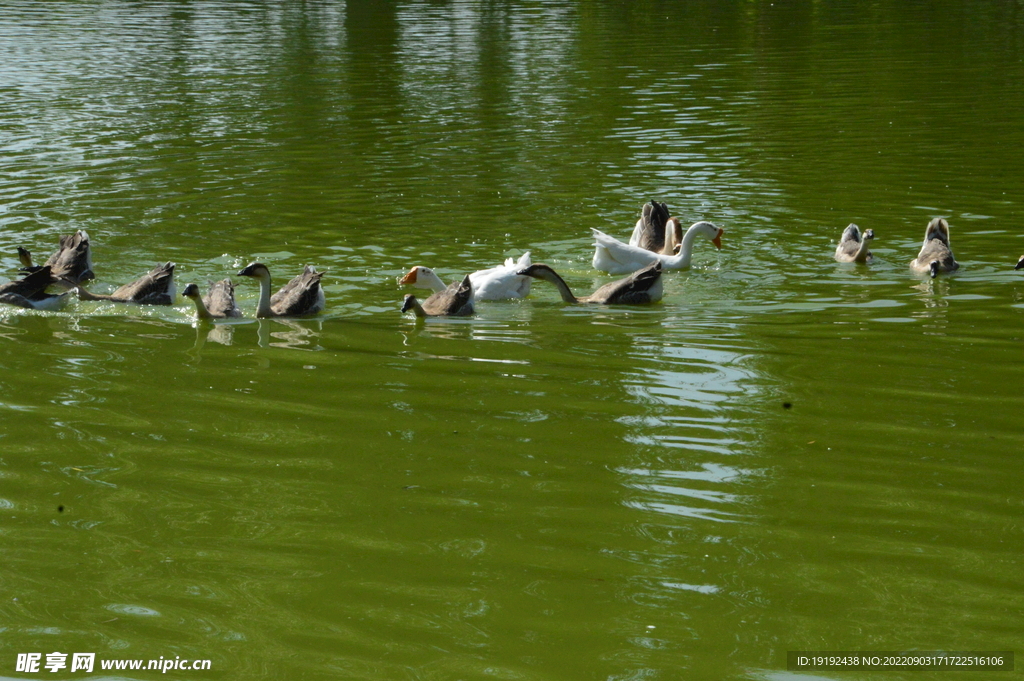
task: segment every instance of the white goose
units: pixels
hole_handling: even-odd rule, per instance
[[[679,253],[674,255],[652,252],[639,247],[626,244],[596,229],[592,229],[595,239],[595,251],[592,262],[596,269],[613,274],[627,274],[647,266],[656,260],[660,261],[664,270],[684,269],[690,266],[694,241],[697,236],[702,236],[712,241],[719,250],[721,246],[721,237],[725,231],[709,222],[702,221],[692,224],[683,236]],[[669,219],[666,229],[675,229],[679,219],[673,217]]]
[[[530,292],[531,277],[518,273],[531,265],[530,251],[526,251],[516,262],[510,257],[501,265],[491,268],[474,272],[469,275],[474,300],[500,300],[525,298]],[[431,289],[436,293],[446,290],[447,286],[433,270],[427,267],[415,266],[409,272],[399,279],[399,284]]]

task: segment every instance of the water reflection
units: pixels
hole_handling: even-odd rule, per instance
[[[702,335],[699,340],[683,327],[662,338],[638,338],[633,354],[642,369],[630,375],[624,386],[643,408],[643,416],[621,419],[630,429],[625,439],[637,447],[637,465],[618,469],[631,493],[624,503],[639,510],[694,520],[733,522],[745,516],[741,509],[749,503],[743,490],[752,472],[722,459],[749,452],[748,434],[751,429],[741,405],[759,401],[763,380],[754,372],[750,350],[731,348],[730,341],[713,333]]]
[[[323,328],[323,320],[300,321],[286,318],[274,318],[272,319],[257,319],[258,342],[260,347],[273,347],[312,351],[319,351],[324,350],[319,341]],[[279,326],[285,326],[288,330],[273,330]]]

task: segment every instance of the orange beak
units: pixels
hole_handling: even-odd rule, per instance
[[[721,238],[724,233],[723,229],[719,228],[718,233],[712,240],[717,249],[721,250]]]
[[[402,285],[407,285],[416,283],[417,279],[417,272],[416,268],[413,268],[405,275],[398,281]]]

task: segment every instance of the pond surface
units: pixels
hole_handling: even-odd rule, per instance
[[[1023,250],[1024,8],[1020,3],[921,3],[509,2],[97,2],[6,2],[0,21],[0,267],[16,278],[19,244],[45,258],[61,235],[83,228],[92,236],[96,292],[108,292],[160,262],[175,261],[179,285],[223,278],[260,259],[281,283],[308,263],[324,271],[328,310],[313,320],[254,321],[256,282],[235,277],[243,321],[198,325],[190,303],[161,308],[72,301],[59,313],[0,308],[0,677],[38,678],[15,670],[18,653],[96,652],[96,678],[156,678],[156,672],[100,672],[99,659],[210,659],[211,670],[158,676],[211,679],[788,679],[787,650],[1023,650],[1024,476],[1022,465],[1024,274],[1012,269]],[[568,307],[541,281],[525,301],[480,303],[475,317],[421,322],[399,313],[403,292],[395,280],[416,263],[435,267],[447,281],[529,251],[584,293],[613,278],[592,269],[592,226],[626,240],[644,202],[662,200],[687,224],[704,218],[726,229],[721,251],[699,242],[691,269],[664,274],[664,302],[645,308]],[[947,217],[960,272],[932,280],[909,272],[929,219]],[[831,254],[849,222],[875,231],[873,265],[837,264]],[[815,672],[819,678],[929,678],[929,672]]]

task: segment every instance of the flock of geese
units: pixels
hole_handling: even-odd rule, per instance
[[[174,263],[158,264],[142,277],[120,287],[109,295],[95,294],[84,289],[82,283],[94,279],[89,234],[80,230],[72,234],[61,237],[58,250],[42,265],[33,265],[31,253],[22,247],[18,248],[22,277],[0,286],[0,303],[26,308],[46,310],[59,309],[72,291],[82,300],[149,305],[173,305],[175,300]],[[259,282],[260,292],[256,313],[257,317],[285,317],[313,315],[325,309],[325,296],[320,284],[321,274],[309,266],[271,296],[271,274],[263,263],[251,263],[237,274],[253,278]],[[181,294],[194,301],[199,319],[231,318],[243,316],[234,298],[234,285],[230,278],[211,283],[205,296],[201,295],[197,284],[189,283]],[[62,293],[50,293],[51,288],[63,289]]]
[[[558,273],[548,265],[531,262],[529,251],[496,267],[474,272],[447,286],[430,267],[416,266],[398,280],[400,284],[434,290],[422,303],[412,294],[406,295],[401,312],[413,311],[417,316],[464,316],[474,314],[474,300],[522,299],[529,295],[533,278],[553,283],[567,304],[648,304],[662,299],[662,272],[689,267],[696,238],[703,237],[720,249],[723,230],[706,221],[695,222],[684,232],[679,218],[671,216],[666,204],[652,201],[644,205],[628,244],[593,228],[595,251],[592,261],[594,268],[612,274],[629,274],[625,278],[603,285],[590,295],[577,297]],[[174,263],[159,264],[142,277],[124,285],[107,296],[86,291],[82,284],[94,278],[89,236],[81,230],[61,238],[58,250],[41,265],[34,265],[29,250],[18,248],[22,277],[0,286],[0,303],[26,308],[48,310],[59,309],[73,291],[80,300],[171,306],[175,301]],[[322,274],[309,266],[272,295],[271,275],[265,264],[254,262],[237,273],[258,280],[260,289],[256,318],[310,316],[325,309],[325,295],[320,283]],[[909,267],[916,272],[936,277],[939,273],[956,271],[959,266],[951,251],[948,221],[937,217],[928,223],[922,248]],[[233,282],[228,278],[210,284],[205,296],[194,282],[186,285],[181,294],[194,302],[199,319],[237,318],[243,316],[235,301]],[[866,263],[873,259],[869,246],[874,237],[873,230],[862,231],[852,223],[844,231],[835,252],[836,261]],[[1023,255],[1014,269],[1024,269]]]

